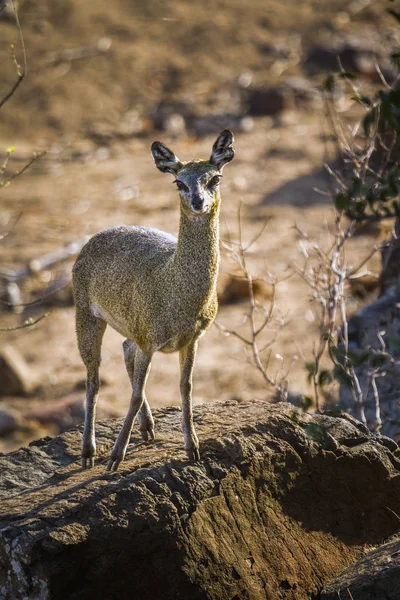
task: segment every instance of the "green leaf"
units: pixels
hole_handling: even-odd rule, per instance
[[[309,361],[305,363],[305,368],[308,374],[307,377],[308,382],[311,382],[316,372],[316,363],[313,361]]]
[[[348,358],[350,359],[351,363],[352,366],[355,367],[365,363],[368,361],[370,355],[368,350],[353,350],[348,352]]]
[[[389,100],[389,92],[385,90],[379,90],[378,94],[380,99],[382,103],[387,102],[385,101]]]
[[[345,210],[349,208],[351,201],[350,197],[346,194],[342,192],[340,192],[336,195],[335,200],[335,206],[338,211]]]
[[[353,179],[351,191],[351,196],[354,197],[360,194],[362,187],[362,183],[360,177],[357,176],[353,178]]]
[[[356,79],[356,75],[354,73],[347,71],[341,71],[341,72],[337,74],[337,78],[342,79],[347,79],[352,80]]]
[[[388,9],[387,12],[395,18],[399,25],[400,25],[400,12],[396,11],[392,9]]]
[[[370,133],[371,125],[371,121],[369,113],[364,119],[363,122],[363,127],[364,133],[366,137],[369,137]]]
[[[400,65],[400,52],[395,52],[390,55],[391,60],[395,66],[399,67]]]
[[[351,99],[363,105],[364,106],[372,106],[372,100],[367,96],[362,96],[354,95],[356,96],[352,96]]]
[[[375,194],[374,196],[374,191],[373,189],[369,189],[366,195],[366,199],[369,206],[371,208],[376,199]]]
[[[400,338],[396,337],[390,337],[389,340],[390,347],[395,351],[399,352],[400,350]]]
[[[371,360],[371,364],[372,366],[377,368],[382,366],[390,359],[390,355],[388,353],[382,352],[377,352],[375,353],[374,353]]]
[[[318,380],[318,384],[322,387],[331,383],[333,379],[332,375],[330,371],[325,369],[320,372]]]
[[[343,358],[343,354],[341,350],[335,344],[331,343],[329,346],[329,350],[332,355],[336,358],[342,359]]]
[[[376,109],[372,108],[363,119],[363,125],[364,133],[366,137],[369,137],[371,128],[371,125],[375,122],[376,118]]]
[[[393,114],[393,110],[391,110],[388,116],[388,119],[391,125],[396,132],[400,132],[400,120]]]
[[[342,366],[337,364],[335,366],[333,371],[334,377],[337,381],[346,387],[352,387],[352,379],[348,373],[346,372]]]
[[[313,400],[310,396],[304,395],[302,395],[301,398],[299,405],[300,408],[306,413],[313,404]]]
[[[305,368],[309,373],[314,374],[315,374],[316,370],[316,363],[313,361],[309,361],[305,363]]]
[[[329,92],[333,92],[335,84],[335,79],[333,74],[329,74],[325,80],[323,84],[323,89],[324,89]]]
[[[365,201],[361,200],[358,200],[355,204],[355,210],[358,215],[363,215],[365,211],[366,205]]]

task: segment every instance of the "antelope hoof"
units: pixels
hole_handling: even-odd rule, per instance
[[[126,448],[125,448],[121,450],[117,447],[115,447],[112,452],[111,457],[108,463],[107,467],[107,471],[117,471],[118,468],[120,464],[124,459],[125,458]]]
[[[149,426],[148,428],[144,429],[140,429],[140,432],[143,440],[145,441],[149,441],[149,439],[154,442],[155,438],[154,426]]]
[[[82,457],[82,469],[91,468],[95,467],[94,466],[94,458],[93,456],[91,457]]]
[[[196,462],[200,461],[200,453],[198,448],[194,447],[194,448],[186,450],[188,457],[190,461]]]
[[[94,466],[94,458],[96,454],[96,447],[94,443],[92,442],[88,442],[90,443],[83,443],[82,448],[82,469],[91,468]]]
[[[121,460],[116,460],[110,459],[107,466],[107,471],[117,471],[120,463],[121,463]]]

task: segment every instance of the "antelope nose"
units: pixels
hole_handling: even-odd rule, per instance
[[[196,195],[195,195],[192,200],[192,206],[194,210],[200,210],[203,206],[203,200],[200,196]]]

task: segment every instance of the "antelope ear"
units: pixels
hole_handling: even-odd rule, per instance
[[[165,173],[170,173],[176,175],[183,165],[176,155],[172,152],[161,142],[155,141],[151,147],[151,151],[156,167],[161,171]]]
[[[212,153],[210,159],[210,163],[217,167],[220,171],[225,164],[231,161],[234,157],[235,152],[232,147],[232,143],[234,142],[234,137],[231,131],[225,130],[221,132],[213,146]]]

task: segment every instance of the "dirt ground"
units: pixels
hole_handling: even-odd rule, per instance
[[[188,3],[183,1],[113,2],[82,3],[77,0],[37,3],[27,0],[19,4],[29,66],[28,75],[13,98],[0,111],[0,148],[15,147],[10,170],[21,168],[33,151],[46,147],[48,154],[0,192],[0,227],[6,234],[0,246],[2,266],[19,268],[29,261],[115,224],[149,225],[177,234],[179,213],[178,198],[170,177],[156,171],[149,150],[152,139],[160,138],[184,160],[208,156],[219,129],[206,136],[154,131],[151,112],[161,102],[186,101],[202,115],[229,108],[241,77],[255,85],[276,85],[287,76],[300,76],[302,60],[311,44],[352,32],[376,44],[387,42],[385,2],[281,2],[254,0],[251,4],[235,1]],[[312,190],[326,185],[320,170],[325,159],[324,118],[321,103],[303,108],[288,106],[280,115],[254,118],[235,133],[236,159],[223,171],[221,233],[224,242],[237,239],[238,207],[242,204],[244,240],[251,240],[266,224],[264,233],[252,247],[249,258],[253,275],[263,277],[267,268],[281,281],[277,288],[277,317],[286,323],[273,347],[270,369],[274,372],[293,363],[289,389],[294,396],[307,391],[304,360],[310,360],[318,331],[317,316],[306,286],[293,272],[294,264],[302,264],[301,238],[293,228],[294,222],[324,244],[333,219],[328,199]],[[30,397],[2,396],[0,406],[20,416],[21,428],[0,441],[0,450],[9,451],[45,434],[59,433],[61,414],[84,399],[84,369],[76,347],[73,306],[38,306],[21,316],[4,311],[0,315],[1,328],[11,327],[30,315],[50,314],[32,328],[0,333],[0,343],[15,346],[41,380],[40,390]],[[195,372],[195,403],[234,398],[272,398],[274,393],[253,366],[241,342],[213,327],[201,340]],[[120,416],[126,413],[130,394],[122,357],[122,338],[109,328],[104,338],[101,373],[104,379],[98,405],[98,417]],[[154,359],[146,393],[152,406],[180,405],[178,356],[157,354]],[[10,12],[0,15],[0,54],[2,67],[0,98],[6,93],[16,77],[8,46],[18,38]],[[223,325],[246,332],[247,303],[221,306],[217,321]],[[231,255],[223,248],[220,289],[237,267]],[[374,241],[373,234],[357,237],[353,257],[366,255]],[[28,286],[42,291],[56,273],[47,271]],[[350,297],[350,309],[354,312],[362,302]],[[98,55],[87,58],[80,56],[85,48]],[[265,338],[271,338],[278,325],[275,320]],[[379,270],[378,256],[370,267]],[[72,262],[60,268],[69,273]],[[317,76],[309,84],[315,87],[319,81]],[[26,288],[24,301],[31,299]]]

